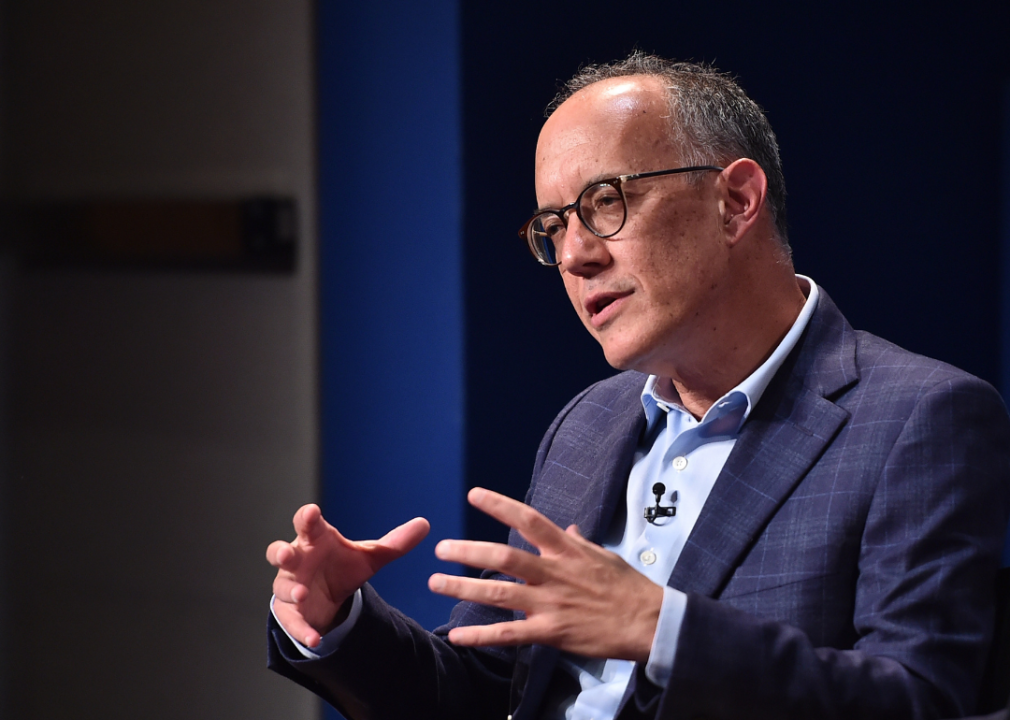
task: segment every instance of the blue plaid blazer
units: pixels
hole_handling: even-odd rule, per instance
[[[989,385],[953,367],[908,352],[871,335],[853,330],[824,292],[808,328],[749,417],[668,582],[689,595],[672,677],[666,688],[653,687],[639,668],[625,697],[619,720],[710,717],[737,720],[804,718],[917,719],[960,716],[973,711],[995,617],[993,585],[1010,508],[1010,421],[998,395]],[[443,720],[537,719],[559,652],[542,646],[477,650],[452,647],[444,638],[450,626],[511,620],[510,612],[461,602],[444,628],[428,633],[387,605],[366,585],[364,613],[339,651],[319,661],[302,660],[276,626],[270,625],[269,663],[274,669],[315,691],[355,720],[413,717]],[[550,427],[538,452],[527,501],[562,527],[575,522],[588,538],[599,540],[622,500],[631,462],[645,423],[640,395],[646,376],[629,371],[592,386],[569,403]],[[530,549],[514,532],[509,543]]]

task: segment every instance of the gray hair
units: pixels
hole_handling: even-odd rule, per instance
[[[548,106],[545,115],[549,115],[573,94],[594,83],[611,78],[639,75],[659,77],[664,83],[669,99],[671,140],[683,151],[685,163],[692,165],[726,164],[742,157],[750,158],[759,164],[768,178],[767,203],[780,241],[787,250],[786,192],[777,139],[761,107],[748,96],[733,78],[709,65],[674,61],[636,51],[625,59],[611,63],[584,66],[566,83]]]

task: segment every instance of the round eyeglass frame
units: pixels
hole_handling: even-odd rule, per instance
[[[536,260],[544,266],[553,267],[560,265],[560,260],[552,260],[553,253],[548,252],[545,244],[535,239],[533,227],[537,220],[546,215],[556,215],[567,230],[568,222],[567,218],[570,211],[574,210],[581,223],[596,236],[606,240],[620,232],[626,222],[628,214],[627,200],[624,193],[623,184],[637,179],[693,172],[710,171],[724,171],[723,167],[711,165],[700,165],[623,175],[595,182],[584,188],[573,202],[559,209],[545,209],[538,212],[523,224],[519,231],[519,236],[526,241],[529,250]],[[621,199],[623,211],[623,217],[617,229],[608,233],[602,233],[593,228],[584,218],[581,205],[583,199],[588,191],[602,185],[610,185],[617,191]]]

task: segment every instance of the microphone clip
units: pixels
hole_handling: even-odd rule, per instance
[[[651,524],[655,524],[657,519],[665,517],[672,517],[676,515],[676,506],[661,506],[662,495],[666,492],[665,484],[657,482],[652,486],[652,492],[655,496],[656,500],[655,506],[645,508],[644,513],[644,518]],[[677,502],[677,494],[675,490],[671,498],[671,502]]]

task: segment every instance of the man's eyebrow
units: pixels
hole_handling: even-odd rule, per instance
[[[585,189],[604,181],[617,179],[623,176],[618,175],[608,174],[600,174],[589,181],[579,193],[584,192]],[[540,206],[532,213],[535,215],[544,212],[552,211],[557,212],[559,208],[551,206]]]

